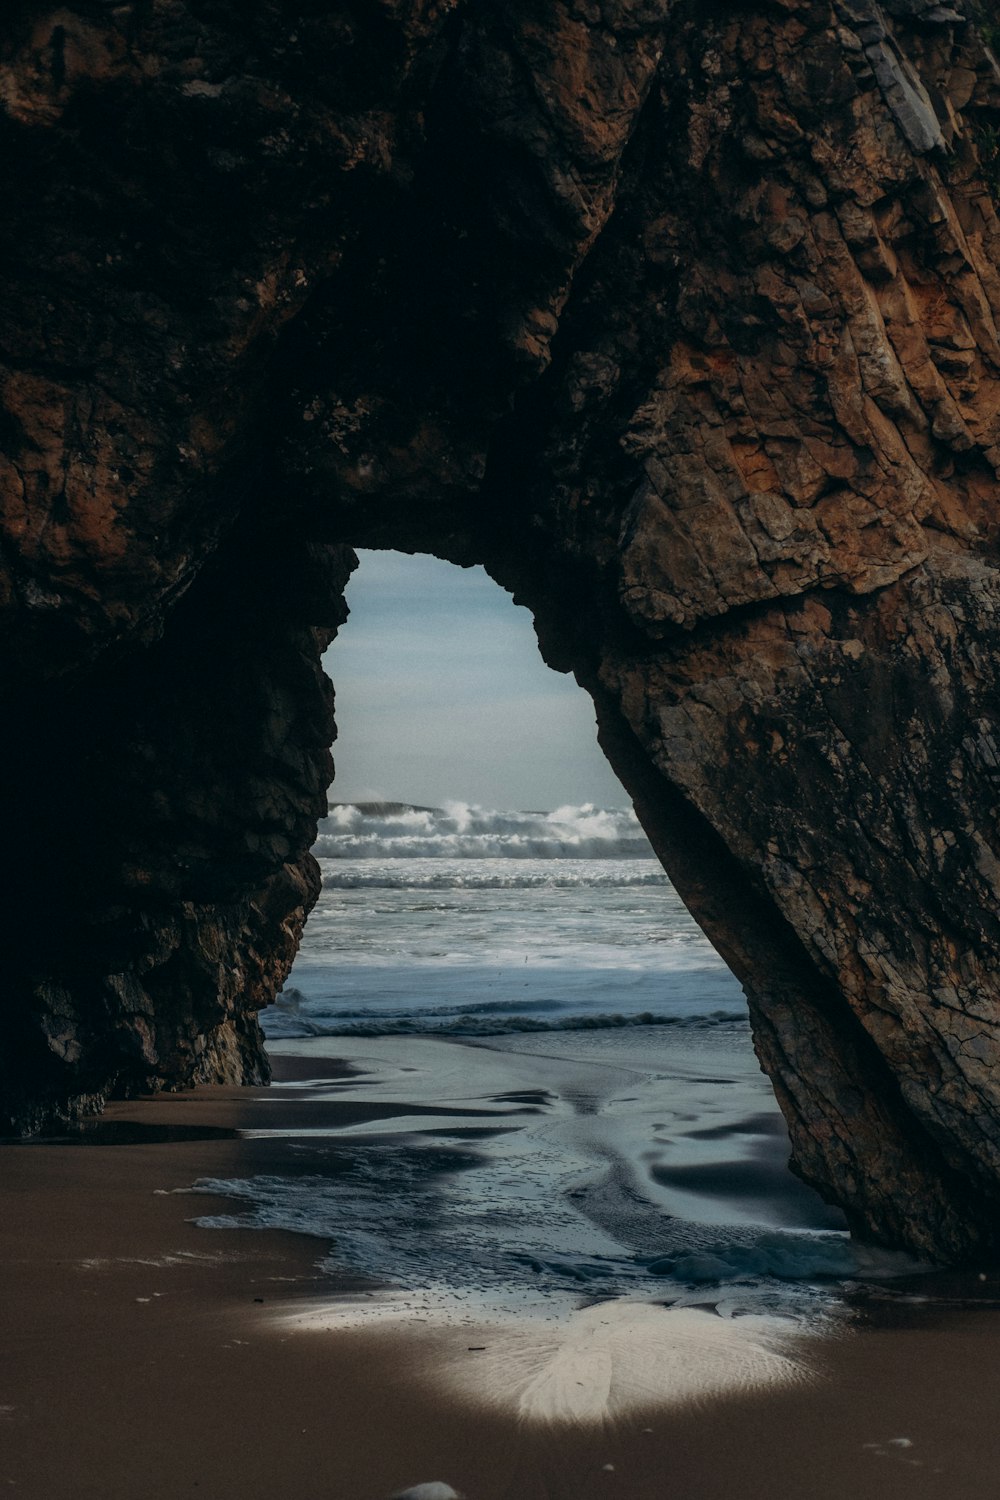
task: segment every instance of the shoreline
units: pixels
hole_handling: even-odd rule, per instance
[[[307,1079],[358,1084],[336,1061],[277,1057],[274,1090],[208,1089],[113,1105],[80,1141],[4,1147],[2,1168],[8,1212],[0,1229],[5,1304],[0,1344],[0,1487],[24,1500],[164,1500],[190,1494],[221,1500],[263,1500],[285,1492],[299,1500],[380,1500],[409,1485],[440,1478],[473,1500],[589,1500],[611,1495],[636,1500],[841,1500],[848,1491],[861,1500],[986,1500],[994,1494],[1000,1439],[992,1389],[1000,1342],[1000,1312],[927,1303],[877,1302],[851,1324],[799,1348],[805,1378],[587,1421],[536,1420],[483,1396],[495,1326],[324,1328],[324,1311],[337,1299],[372,1292],[370,1280],[316,1269],[326,1247],[316,1239],[277,1230],[208,1232],[190,1221],[206,1211],[230,1212],[232,1202],[178,1192],[200,1178],[300,1172],[293,1133],[304,1128],[361,1126],[399,1108],[370,1100],[308,1099]],[[964,1297],[970,1289],[961,1279],[941,1285]],[[313,1322],[308,1333],[290,1326],[303,1313]]]

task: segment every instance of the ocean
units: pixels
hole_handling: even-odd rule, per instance
[[[475,1322],[514,1315],[569,1322],[586,1306],[622,1302],[811,1321],[837,1307],[845,1279],[898,1274],[912,1263],[852,1244],[842,1216],[790,1173],[785,1123],[754,1055],[743,992],[673,891],[631,811],[571,805],[551,812],[493,811],[458,803],[438,808],[387,802],[331,805],[315,846],[324,886],[285,991],[262,1018],[272,1055],[305,1059],[305,1076],[275,1086],[274,1097],[317,1105],[315,1128],[275,1126],[269,1135],[287,1138],[295,1170],[279,1176],[200,1182],[197,1189],[238,1199],[240,1210],[198,1220],[208,1229],[285,1228],[316,1236],[329,1271],[368,1278],[380,1293],[338,1300],[340,1321],[380,1318]],[[346,1126],[323,1124],[323,1100],[364,1105],[365,1119]]]
[[[494,811],[458,803],[439,808],[370,803],[333,805],[322,823],[314,850],[322,869],[323,889],[290,979],[277,1004],[263,1013],[264,1030],[271,1040],[320,1035],[478,1035],[650,1025],[683,1026],[746,1023],[746,1006],[739,986],[693,921],[669,883],[632,811],[568,805],[551,812]]]

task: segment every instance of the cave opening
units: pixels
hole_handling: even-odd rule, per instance
[[[480,567],[462,568],[429,555],[365,550],[345,594],[351,616],[323,657],[336,694],[336,771],[314,849],[324,883],[287,990],[313,989],[326,952],[338,1018],[349,1019],[351,984],[367,994],[373,979],[363,956],[377,950],[383,969],[401,923],[408,929],[394,958],[408,957],[422,978],[396,976],[397,983],[449,998],[434,1028],[509,1009],[516,1024],[550,1012],[553,1023],[574,1025],[577,1010],[621,1020],[669,1012],[742,1018],[746,1007],[736,981],[677,898],[596,739],[592,703],[570,676],[552,671],[540,658],[530,617]]]
[[[432,1138],[483,1169],[462,1184],[502,1176],[502,1151],[491,1159],[487,1140],[500,1132],[516,1163],[523,1128],[552,1155],[544,1172],[553,1202],[580,1193],[592,1224],[639,1255],[662,1255],[667,1219],[690,1221],[702,1236],[736,1223],[743,1240],[755,1233],[841,1228],[844,1221],[789,1173],[786,1129],[752,1049],[745,1000],[737,981],[690,916],[667,877],[596,741],[592,705],[583,690],[540,660],[530,618],[481,568],[462,569],[430,556],[364,551],[346,594],[351,615],[323,659],[336,691],[336,774],[315,846],[323,882],[286,987],[261,1019],[274,1060],[316,1051],[363,1074],[353,1092],[399,1107],[392,1126],[420,1153]],[[520,1205],[511,1210],[529,1249],[548,1255]],[[390,1259],[378,1265],[388,1279],[407,1281],[413,1270]]]

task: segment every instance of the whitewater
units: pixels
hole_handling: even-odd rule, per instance
[[[405,1033],[479,1035],[648,1024],[665,1026],[746,1023],[746,1006],[739,986],[696,926],[664,874],[632,811],[569,805],[550,812],[494,811],[457,802],[435,809],[388,802],[332,805],[314,846],[324,885],[286,991],[262,1019],[268,1038]]]

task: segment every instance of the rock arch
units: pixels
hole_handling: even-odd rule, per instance
[[[18,1129],[134,1089],[212,1078],[258,1080],[265,1067],[254,1016],[286,974],[317,882],[308,850],[328,779],[333,707],[318,655],[339,623],[352,545],[392,546],[480,564],[534,611],[543,655],[593,694],[603,744],[680,892],[749,992],[757,1048],[790,1122],[797,1167],[868,1236],[955,1261],[995,1252],[1000,1178],[997,1060],[997,467],[1000,462],[1000,230],[993,204],[1000,72],[970,14],[925,0],[619,0],[304,6],[281,0],[238,16],[226,0],[140,0],[111,9],[23,0],[0,47],[0,149],[6,203],[1,314],[6,741],[2,764],[12,888],[5,906],[3,1113]]]

